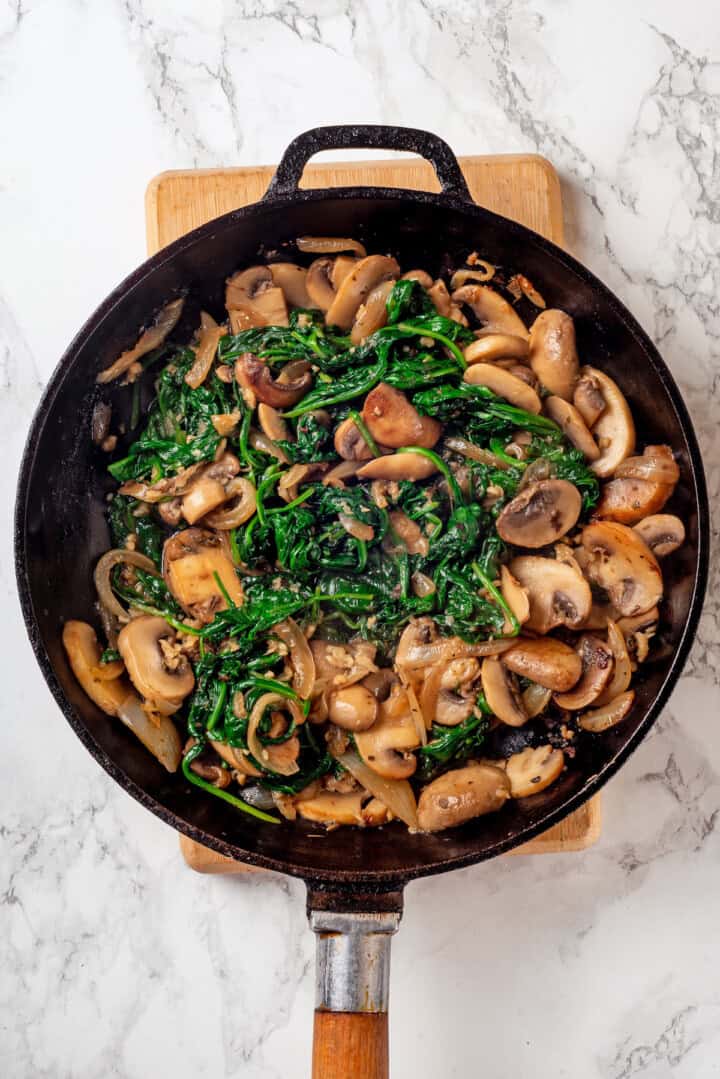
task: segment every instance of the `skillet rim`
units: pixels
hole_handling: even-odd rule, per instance
[[[16,579],[26,631],[46,683],[72,729],[102,768],[141,805],[179,832],[228,857],[319,884],[343,887],[380,885],[384,889],[400,887],[409,880],[457,869],[493,858],[522,845],[569,815],[603,787],[637,748],[667,702],[681,674],[696,632],[707,586],[709,558],[709,506],[702,458],[688,409],[670,371],[651,339],[627,308],[603,282],[567,251],[525,226],[456,195],[380,187],[342,187],[269,192],[259,202],[231,211],[194,229],[143,262],[111,291],[74,336],[52,373],[34,413],[20,464],[14,516],[14,539]],[[395,200],[453,210],[501,227],[510,235],[523,239],[561,264],[564,270],[583,279],[606,303],[636,341],[660,379],[674,409],[679,428],[688,449],[688,463],[693,483],[693,498],[697,511],[697,548],[688,614],[680,639],[658,691],[634,731],[606,765],[573,794],[535,822],[514,835],[475,850],[400,870],[317,869],[252,852],[203,830],[163,805],[130,778],[96,741],[62,690],[39,634],[29,580],[26,544],[27,495],[38,445],[56,399],[80,349],[130,291],[140,287],[147,278],[199,242],[208,240],[229,225],[263,211],[275,212],[285,206],[328,200]]]

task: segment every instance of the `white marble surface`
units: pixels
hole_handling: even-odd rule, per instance
[[[308,1074],[313,944],[305,925],[302,887],[280,878],[198,879],[182,867],[174,835],[109,782],[61,719],[35,666],[19,617],[10,558],[9,529],[14,472],[32,409],[61,350],[95,304],[144,255],[143,192],[148,178],[166,168],[274,161],[292,135],[317,123],[368,120],[413,124],[441,131],[458,152],[538,151],[562,172],[569,240],[578,254],[624,298],[661,346],[694,415],[706,456],[717,533],[720,492],[720,171],[720,27],[715,0],[605,0],[509,0],[252,2],[248,0],[0,0],[0,438],[11,467],[3,471],[1,774],[0,1074],[15,1079],[147,1079],[161,1075],[294,1079]],[[716,911],[720,879],[720,690],[717,561],[709,601],[686,675],[652,735],[606,792],[604,837],[585,855],[513,859],[412,885],[393,953],[392,1073],[400,1079],[482,1075],[488,1079],[531,1074],[542,1079],[705,1079],[720,1074],[720,930]]]

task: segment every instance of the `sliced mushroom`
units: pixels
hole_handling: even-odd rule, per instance
[[[222,531],[228,531],[239,527],[252,517],[257,507],[257,493],[254,484],[248,479],[244,477],[234,477],[225,488],[226,499],[222,506],[203,517],[203,524],[210,528]]]
[[[453,306],[448,290],[443,280],[438,278],[428,290],[428,295],[435,307],[438,314],[444,317],[450,318]]]
[[[175,632],[162,617],[145,615],[130,620],[122,629],[118,638],[118,647],[133,685],[154,710],[166,715],[176,712],[195,685],[193,670],[186,656],[171,646],[175,641]]]
[[[546,634],[552,629],[563,625],[574,630],[584,625],[592,607],[592,594],[588,583],[575,567],[557,560],[538,556],[518,556],[509,563],[509,570],[527,591],[530,605],[530,614],[526,623],[527,627],[541,634]]]
[[[606,403],[599,380],[588,369],[584,368],[573,393],[573,403],[583,419],[588,429],[592,429],[606,407]]]
[[[541,792],[551,785],[563,771],[565,760],[563,752],[547,744],[534,748],[529,747],[519,752],[511,755],[506,762],[505,774],[510,784],[510,793],[512,798],[525,798]]]
[[[601,519],[616,521],[631,526],[662,509],[672,492],[670,485],[651,482],[647,480],[618,476],[602,486],[601,496],[594,513]]]
[[[402,275],[401,280],[413,280],[418,282],[425,290],[429,290],[433,284],[433,280],[429,273],[421,269],[414,269]]]
[[[556,309],[547,309],[539,314],[530,330],[529,353],[530,364],[540,383],[553,394],[568,401],[572,400],[579,373],[579,364],[576,347],[574,320],[564,312]]]
[[[243,601],[242,589],[231,560],[219,537],[212,532],[199,528],[191,528],[176,534],[165,542],[163,553],[164,576],[169,589],[182,608],[191,616],[203,622],[211,622],[216,611],[227,609],[227,603],[216,579],[216,573],[233,602],[240,606]]]
[[[582,376],[591,376],[593,381],[599,385],[605,404],[604,410],[592,428],[592,434],[600,450],[600,456],[592,464],[593,471],[602,478],[606,478],[613,474],[620,462],[632,454],[635,447],[635,430],[633,418],[626,400],[616,383],[602,371],[591,367],[583,367]]]
[[[235,274],[226,281],[225,305],[233,323],[233,313],[239,313],[241,317],[240,325],[243,329],[251,326],[288,325],[287,307],[282,289],[273,285],[273,278],[270,268],[266,266],[254,266]]]
[[[359,479],[396,481],[425,479],[437,471],[437,466],[431,459],[419,453],[406,452],[392,454],[376,458],[361,467],[356,474]]]
[[[662,558],[678,549],[685,542],[685,529],[681,520],[676,516],[669,514],[656,514],[647,517],[634,526],[634,530],[657,558]]]
[[[530,616],[530,603],[527,591],[513,575],[506,565],[502,565],[500,569],[500,580],[502,596],[521,625],[526,622]]]
[[[582,673],[582,661],[577,652],[562,642],[552,637],[521,639],[502,655],[501,661],[509,670],[556,692],[564,692],[576,685]]]
[[[213,510],[224,503],[227,497],[224,484],[208,476],[203,476],[199,481],[193,484],[190,490],[182,499],[182,514],[187,522],[192,525]]]
[[[375,723],[378,713],[378,701],[371,691],[363,685],[357,684],[337,690],[330,695],[328,707],[330,720],[342,729],[354,732],[366,730]]]
[[[489,707],[498,719],[507,724],[514,727],[519,727],[524,725],[528,718],[514,677],[503,665],[499,658],[493,656],[488,656],[482,661],[481,676],[483,691]]]
[[[377,719],[369,730],[360,731],[354,735],[357,750],[363,760],[375,772],[387,779],[407,779],[416,771],[417,761],[412,751],[420,744],[417,727],[411,712],[406,690],[399,683],[392,687],[390,696],[379,705]]]
[[[266,364],[251,353],[243,353],[235,362],[235,378],[242,388],[244,396],[249,395],[248,403],[253,408],[256,401],[281,409],[293,406],[307,393],[312,383],[312,376],[308,370],[296,379],[282,383],[278,380],[273,379],[271,371]]]
[[[435,832],[457,826],[471,819],[500,809],[510,796],[510,781],[503,770],[490,764],[475,763],[450,771],[429,784],[422,790],[418,803],[418,819],[419,829],[424,832]]]
[[[268,267],[272,277],[273,284],[281,289],[287,302],[293,307],[302,308],[312,308],[312,302],[306,286],[307,269],[298,265],[288,262],[283,263],[274,263]]]
[[[427,556],[429,552],[429,539],[418,524],[401,511],[390,511],[388,515],[390,530],[383,542],[383,548],[393,554],[403,550],[409,554]]]
[[[613,656],[613,663],[612,676],[595,702],[598,706],[606,704],[628,689],[632,675],[632,664],[623,632],[613,619],[609,619],[607,624],[608,644]]]
[[[294,464],[286,471],[282,473],[277,486],[277,494],[285,501],[289,503],[298,497],[300,484],[319,478],[328,468],[327,462],[314,462],[306,464]]]
[[[311,301],[311,306],[320,309],[323,313],[327,312],[334,300],[336,293],[331,278],[334,262],[333,258],[323,257],[313,261],[307,271],[305,285]]]
[[[568,692],[554,694],[555,701],[560,707],[569,711],[575,711],[586,708],[597,700],[609,684],[613,670],[613,654],[610,648],[600,639],[589,634],[583,634],[578,643],[578,649],[582,664],[582,674],[574,688]]]
[[[663,590],[662,576],[657,560],[637,532],[626,526],[614,522],[604,521],[591,524],[585,527],[582,534],[582,545],[588,555],[586,572],[592,582],[604,588],[621,615],[628,616],[642,613],[659,603]]]
[[[364,245],[355,239],[344,237],[308,236],[297,237],[296,244],[299,250],[304,253],[333,254],[339,255],[344,252],[352,251],[363,259],[366,255],[366,249]]]
[[[539,414],[542,407],[541,401],[535,390],[522,379],[501,367],[481,362],[475,362],[466,369],[463,377],[465,382],[472,385],[485,386],[498,396],[508,401],[512,404],[530,413]]]
[[[366,461],[373,458],[373,453],[359,428],[352,417],[348,417],[337,426],[334,437],[334,446],[336,453],[346,461]]]
[[[386,301],[395,284],[394,280],[390,279],[381,283],[372,290],[363,304],[358,308],[350,335],[352,344],[358,344],[377,330],[386,324],[388,315]]]
[[[566,534],[577,522],[582,506],[582,500],[577,488],[566,480],[550,479],[531,484],[523,490],[504,507],[497,519],[496,527],[501,538],[514,545],[535,549],[551,544]]]
[[[335,325],[345,330],[350,329],[359,307],[364,303],[371,292],[383,281],[399,275],[400,269],[396,259],[380,255],[372,255],[361,259],[344,280],[326,313],[326,321],[328,325]]]
[[[591,461],[597,460],[600,455],[600,450],[580,413],[575,406],[561,397],[552,395],[546,398],[544,402],[544,409],[549,418],[558,424],[569,441]]]
[[[334,260],[330,277],[333,288],[336,293],[346,278],[358,263],[359,259],[354,256],[338,255]]]
[[[470,306],[475,316],[486,330],[520,337],[527,340],[528,332],[522,320],[512,306],[495,290],[485,285],[464,285],[452,293],[452,300],[457,304],[466,304]]]
[[[647,445],[641,456],[635,456],[627,458],[620,463],[616,470],[616,477],[640,479],[668,486],[672,492],[680,477],[680,470],[671,448],[666,445]]]
[[[194,390],[204,382],[211,369],[217,353],[217,349],[220,339],[226,332],[226,327],[218,325],[216,321],[206,312],[202,310],[201,315],[200,334],[199,339],[194,348],[195,360],[185,376],[185,382]]]
[[[491,280],[495,276],[496,269],[493,265],[486,261],[476,257],[471,264],[473,268],[462,268],[454,272],[451,278],[451,289],[456,290],[469,282],[476,283],[484,283]]]
[[[242,775],[253,778],[257,778],[261,777],[263,773],[254,765],[250,761],[246,754],[240,749],[219,741],[211,740],[210,744],[218,754],[234,771],[238,772]]]
[[[328,825],[362,825],[364,822],[362,810],[362,803],[368,796],[362,791],[343,793],[339,793],[323,790],[310,799],[305,799],[297,802],[297,811],[302,818],[317,823]]]
[[[467,364],[488,363],[509,358],[523,360],[527,358],[529,353],[529,345],[525,337],[501,333],[484,333],[464,349],[464,357]]]
[[[164,306],[156,317],[152,326],[143,332],[133,347],[121,354],[119,358],[97,376],[96,381],[101,384],[108,383],[126,373],[144,356],[162,344],[178,322],[184,305],[184,298],[179,298]]]
[[[125,678],[119,677],[108,679],[101,663],[102,650],[97,640],[95,630],[88,623],[72,620],[66,623],[63,629],[62,640],[73,673],[84,691],[99,708],[108,715],[117,716],[119,707],[123,701],[131,692],[130,686]]]
[[[288,426],[278,411],[267,403],[261,402],[258,406],[258,420],[263,433],[274,442],[279,441],[289,441],[292,437]]]
[[[422,448],[432,448],[442,435],[442,425],[436,420],[430,417],[420,415],[407,398],[405,394],[386,383],[381,382],[367,395],[362,412],[362,418],[370,433],[377,442],[392,448],[399,448],[405,446],[418,446]]]
[[[634,691],[630,690],[621,694],[609,703],[598,708],[585,712],[578,720],[579,725],[583,730],[595,733],[600,733],[609,729],[626,718],[632,707],[635,695]]]

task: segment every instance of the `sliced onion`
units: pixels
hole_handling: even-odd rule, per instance
[[[184,303],[184,298],[179,298],[169,303],[159,312],[153,325],[143,332],[133,347],[125,352],[108,367],[98,375],[96,381],[102,384],[112,381],[129,370],[132,365],[143,356],[161,345],[177,323],[180,317]]]
[[[274,457],[283,464],[289,463],[289,459],[282,449],[264,434],[251,429],[248,440],[252,447]]]
[[[600,733],[612,727],[624,719],[631,709],[635,696],[634,691],[630,690],[621,694],[603,706],[585,712],[578,718],[579,726],[584,730],[594,733]]]
[[[231,505],[225,504],[205,516],[203,523],[214,529],[225,531],[237,528],[250,518],[256,511],[257,503],[255,486],[248,479],[241,477],[234,477],[225,488],[228,499],[233,501]]]
[[[547,707],[552,696],[552,690],[546,688],[536,683],[532,683],[522,692],[522,701],[523,707],[529,719],[534,718],[542,713]]]
[[[290,617],[273,626],[271,632],[281,639],[288,647],[293,670],[292,687],[299,696],[306,700],[310,698],[315,684],[316,675],[315,662],[307,640],[297,623]]]
[[[303,236],[296,239],[297,248],[303,253],[324,254],[337,254],[352,251],[362,258],[366,257],[366,248],[358,241],[349,238],[331,237]]]
[[[448,662],[454,659],[472,656],[478,657],[501,654],[517,643],[514,639],[504,640],[492,640],[470,645],[459,638],[444,638],[428,644],[408,649],[407,654],[403,659],[403,666],[411,670],[420,668],[443,661]]]
[[[348,750],[337,758],[344,768],[371,794],[380,801],[394,816],[403,821],[412,829],[418,829],[417,806],[411,784],[406,780],[399,780],[384,778],[375,773],[360,757],[354,750]]]
[[[613,619],[607,618],[608,643],[612,651],[614,660],[612,676],[606,687],[594,702],[598,705],[606,705],[628,689],[632,675],[632,666],[624,635]]]
[[[469,458],[484,464],[504,470],[507,470],[510,466],[506,461],[486,449],[477,446],[463,438],[453,436],[445,439],[445,443],[448,448]]]
[[[360,521],[354,517],[348,514],[341,513],[338,518],[341,525],[348,534],[357,539],[364,541],[368,541],[373,539],[375,534],[373,527]]]
[[[220,339],[226,332],[225,327],[218,326],[217,322],[204,310],[201,314],[201,333],[199,341],[194,350],[195,354],[195,360],[185,376],[185,381],[192,389],[196,389],[204,382],[212,367]]]
[[[671,453],[653,455],[646,452],[644,456],[628,457],[618,465],[615,471],[615,476],[619,478],[632,478],[646,480],[652,482],[674,486],[679,480],[679,468]]]
[[[101,557],[95,569],[94,580],[99,599],[104,608],[125,623],[128,619],[128,612],[120,603],[113,592],[110,579],[111,572],[116,565],[121,564],[132,565],[156,576],[160,576],[153,562],[147,557],[137,552],[124,549],[111,549]]]
[[[427,730],[425,718],[413,686],[406,673],[398,666],[396,670],[405,689],[411,714],[421,746],[427,744]]]
[[[277,693],[270,692],[262,695],[255,704],[249,717],[247,733],[247,740],[248,750],[263,768],[274,773],[287,776],[295,774],[300,770],[296,761],[287,762],[279,766],[270,765],[269,748],[261,743],[257,732],[261,720],[268,708],[274,707],[280,711],[290,711],[297,724],[305,721],[302,712],[296,702]]]
[[[426,675],[420,695],[420,702],[426,730],[430,730],[435,719],[437,710],[437,704],[442,676],[446,667],[446,663],[436,663]]]
[[[197,463],[182,470],[172,477],[166,477],[153,484],[149,484],[138,481],[128,481],[119,488],[119,493],[150,503],[160,502],[167,498],[183,495],[188,491],[200,471],[206,469],[207,465],[203,463]]]
[[[450,287],[453,292],[460,288],[469,282],[473,283],[478,282],[482,283],[490,280],[494,277],[495,271],[495,266],[484,260],[478,259],[475,263],[473,268],[465,268],[457,270],[452,276],[450,283]]]
[[[152,720],[142,707],[140,699],[131,692],[118,707],[118,714],[123,723],[132,731],[141,742],[169,772],[175,772],[179,766],[182,755],[182,747],[180,737],[172,720],[167,716],[154,713]]]

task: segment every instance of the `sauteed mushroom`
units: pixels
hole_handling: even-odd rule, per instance
[[[252,404],[258,401],[280,409],[291,407],[299,401],[312,385],[312,376],[308,371],[297,378],[283,383],[273,378],[268,366],[250,353],[245,353],[235,361],[235,377],[245,392],[251,394]]]
[[[510,794],[512,798],[522,798],[531,796],[541,792],[551,785],[563,771],[565,760],[563,752],[547,745],[534,748],[529,747],[509,757],[506,764],[505,773],[510,785]]]
[[[589,585],[577,568],[557,560],[538,556],[519,556],[510,561],[509,570],[527,592],[529,600],[529,617],[526,624],[529,629],[544,635],[560,625],[575,630],[584,625],[592,607],[592,595]]]
[[[583,377],[588,377],[598,386],[605,404],[603,411],[592,427],[592,435],[601,451],[600,456],[591,465],[598,476],[605,478],[613,474],[620,462],[632,454],[635,446],[635,429],[633,419],[626,400],[616,383],[606,374],[593,367],[583,367],[582,372]]]
[[[581,657],[569,646],[551,636],[538,639],[522,639],[502,655],[501,662],[511,671],[527,678],[543,687],[562,692],[571,689],[579,680],[582,669]]]
[[[577,522],[581,508],[581,498],[577,489],[567,480],[544,480],[530,485],[505,506],[497,520],[497,531],[506,542],[529,548],[538,548],[551,544],[567,533]]]
[[[528,718],[514,677],[497,657],[489,656],[483,660],[481,672],[482,686],[488,704],[493,713],[504,723],[514,727],[524,726]]]
[[[233,602],[239,605],[243,602],[242,589],[231,561],[219,538],[211,531],[198,528],[191,528],[176,534],[166,541],[163,551],[164,576],[169,589],[179,604],[187,613],[203,622],[210,622],[217,611],[226,609],[227,604],[218,580]]]
[[[336,427],[334,438],[334,445],[336,453],[346,461],[364,461],[369,460],[373,457],[373,453],[365,438],[352,417],[348,417]]]
[[[420,415],[402,392],[387,384],[381,382],[367,396],[362,413],[362,418],[370,433],[377,442],[392,448],[407,446],[418,446],[424,448],[432,448],[441,436],[442,428],[439,422],[429,417]]]
[[[346,330],[350,328],[360,305],[364,303],[373,289],[386,279],[399,276],[400,268],[395,259],[379,255],[372,255],[361,259],[344,280],[327,311],[327,323]]]
[[[356,474],[362,480],[373,480],[377,479],[390,481],[419,480],[427,478],[437,471],[437,466],[433,460],[421,454],[412,452],[403,452],[389,455],[374,459],[361,467]]]
[[[540,313],[531,327],[529,346],[529,362],[540,383],[554,395],[568,401],[572,400],[579,373],[579,365],[576,347],[574,322],[565,312],[549,308]]]
[[[576,711],[586,708],[598,699],[608,684],[613,670],[613,657],[611,649],[600,639],[589,634],[583,634],[578,645],[579,652],[582,663],[582,676],[570,692],[556,693],[554,699],[560,707],[569,711]]]
[[[501,333],[486,333],[467,346],[464,351],[464,358],[468,364],[483,363],[491,363],[498,360],[510,358],[522,360],[527,359],[529,352],[528,340],[524,337]]]
[[[227,282],[225,301],[233,329],[235,333],[253,326],[280,325],[286,326],[288,322],[287,307],[282,289],[274,286],[272,272],[268,266],[255,266],[232,275]]]
[[[540,398],[533,388],[520,378],[503,368],[482,362],[473,362],[472,366],[468,367],[464,375],[464,381],[470,384],[486,386],[494,393],[520,408],[532,413],[539,413],[542,407]]]
[[[269,268],[273,284],[281,289],[287,302],[294,307],[306,309],[312,307],[312,301],[306,287],[307,269],[292,263],[273,263]]]
[[[131,680],[137,690],[153,710],[167,714],[176,712],[195,685],[193,670],[185,655],[172,648],[175,636],[174,632],[162,617],[142,616],[131,620],[121,631],[118,640],[118,647]]]
[[[488,332],[508,334],[528,340],[528,332],[522,320],[511,305],[496,290],[484,285],[465,285],[453,292],[451,298],[457,304],[466,304],[470,306],[476,318]]]
[[[119,707],[131,691],[126,679],[117,675],[113,678],[108,678],[101,662],[102,651],[93,628],[89,624],[71,619],[64,625],[62,637],[63,642],[73,673],[85,692],[101,710],[110,715],[115,716],[119,714]]]
[[[621,524],[605,521],[585,526],[582,535],[582,544],[588,555],[586,571],[592,581],[605,589],[620,613],[625,616],[635,615],[648,610],[659,602],[663,591],[662,575],[655,557],[637,532]]]
[[[576,448],[580,449],[587,459],[594,461],[600,456],[600,450],[582,416],[575,406],[559,396],[548,396],[544,402],[544,409],[547,415],[560,426],[564,433]]]
[[[655,514],[647,517],[635,525],[634,530],[657,558],[663,558],[677,550],[685,542],[685,529],[681,520],[676,516],[669,514]]]
[[[331,280],[331,276],[333,268],[333,258],[320,258],[313,261],[308,269],[305,282],[306,288],[311,301],[311,306],[319,308],[322,312],[327,312],[335,299],[335,288]]]
[[[510,796],[510,782],[504,771],[490,764],[474,763],[463,768],[448,772],[425,787],[418,802],[418,820],[420,831],[434,832],[457,826],[475,817],[499,810]]]

